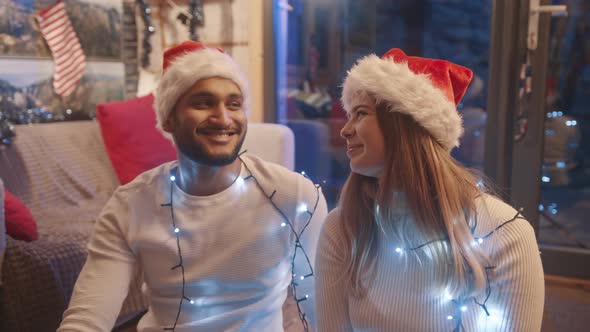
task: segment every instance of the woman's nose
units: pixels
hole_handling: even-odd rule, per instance
[[[341,137],[345,139],[350,138],[353,134],[354,131],[351,124],[350,125],[350,121],[347,121],[347,122],[340,132]]]

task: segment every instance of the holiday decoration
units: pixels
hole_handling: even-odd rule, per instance
[[[277,191],[275,190],[270,194],[263,188],[250,169],[240,156],[247,151],[243,151],[237,156],[250,175],[236,180],[242,186],[248,181],[253,182],[257,188],[262,192],[274,209],[282,218],[281,227],[285,228],[293,234],[295,240],[294,247],[294,252],[291,258],[291,282],[292,294],[297,306],[299,315],[305,332],[309,332],[309,324],[301,307],[300,303],[309,299],[309,294],[299,295],[297,292],[297,280],[301,281],[314,276],[313,267],[309,257],[305,251],[300,241],[303,233],[311,221],[320,200],[320,185],[315,185],[317,194],[314,205],[310,210],[304,202],[297,207],[297,213],[306,215],[306,221],[300,231],[297,231],[294,224],[274,201],[273,198]],[[181,230],[175,220],[173,195],[174,183],[176,180],[176,175],[170,175],[170,183],[169,202],[161,204],[162,207],[168,207],[170,210],[172,231],[175,235],[179,259],[179,263],[171,267],[172,270],[180,269],[182,275],[181,296],[175,321],[171,327],[163,328],[167,331],[175,331],[175,329],[182,311],[183,303],[195,304],[195,301],[185,295],[186,282],[185,281],[185,269],[180,242],[180,238]],[[295,261],[298,254],[303,256],[307,263],[308,271],[304,271],[298,278],[295,269]],[[301,173],[305,176],[305,172]]]
[[[15,108],[11,108],[7,109],[3,108],[0,111],[0,122],[5,121],[16,124],[46,123],[47,122],[62,121],[68,119],[69,116],[70,118],[73,110],[67,109],[66,112],[67,116],[56,116],[51,112],[48,111],[44,108],[25,109]]]
[[[64,3],[60,0],[55,4],[43,10],[35,17],[39,25],[40,31],[47,43],[53,56],[55,65],[53,81],[53,86],[56,93],[61,96],[69,96],[76,88],[78,83],[83,76],[86,64],[86,59],[77,36],[65,9]]]
[[[145,28],[142,43],[142,48],[143,52],[141,56],[141,64],[144,68],[149,66],[149,56],[151,52],[152,48],[150,41],[150,36],[156,31],[152,23],[151,16],[152,11],[145,2],[144,0],[137,0],[137,4],[139,5],[142,18],[143,22]]]
[[[189,34],[189,38],[195,41],[199,41],[199,37],[196,31],[196,27],[204,25],[203,7],[201,1],[197,0],[190,0],[188,12],[179,6],[172,0],[167,0],[168,4],[180,10],[182,12],[176,17],[184,25],[188,25]],[[142,45],[141,64],[143,68],[147,68],[150,64],[150,54],[152,50],[152,46],[150,40],[151,36],[155,33],[155,28],[151,16],[152,10],[144,0],[137,0],[144,27]]]
[[[14,127],[11,122],[10,123],[1,110],[0,113],[0,144],[5,145],[10,145],[12,142],[12,140],[15,136]]]
[[[203,8],[202,4],[200,0],[190,0],[190,11],[191,15],[189,23],[189,35],[191,40],[199,41],[199,38],[196,32],[196,26],[203,26],[204,24]]]
[[[441,145],[449,150],[459,145],[459,139],[463,132],[461,116],[457,113],[457,106],[465,93],[473,75],[471,70],[448,61],[409,56],[407,56],[401,49],[393,48],[380,58],[374,54],[369,55],[359,60],[349,71],[343,85],[342,100],[345,109],[349,109],[351,103],[357,91],[364,91],[390,106],[395,105],[395,111],[409,115],[431,134]]]
[[[248,79],[237,63],[222,50],[208,47],[198,42],[188,40],[163,52],[163,73],[158,87],[155,92],[155,109],[158,121],[157,128],[162,128],[163,123],[182,94],[190,88],[197,80],[213,77],[219,77],[231,80],[239,87],[243,97],[243,109],[248,112],[251,101]],[[162,130],[163,135],[170,138],[170,134]]]
[[[308,81],[304,81],[302,89],[296,89],[288,91],[288,97],[294,99],[297,108],[303,115],[306,119],[323,118],[327,118],[329,115],[332,108],[332,98],[327,92],[320,89],[312,90]]]

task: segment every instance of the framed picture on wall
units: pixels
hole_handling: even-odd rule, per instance
[[[95,61],[87,62],[85,71],[75,91],[70,96],[63,98],[57,95],[53,90],[52,82],[53,68],[53,60],[23,59],[0,59],[0,110],[15,123],[26,123],[28,118],[33,122],[48,122],[76,118],[76,119],[93,118],[95,114],[96,104],[108,101],[124,99],[124,70],[122,62],[101,62]],[[43,117],[36,116],[35,112],[43,112]]]
[[[64,7],[86,58],[86,66],[82,77],[74,91],[66,97],[59,96],[53,89],[54,61],[48,46],[39,30],[35,15],[44,9],[56,4],[56,0],[4,0],[0,16],[0,110],[15,123],[40,122],[79,118],[94,118],[96,103],[125,99],[125,83],[121,44],[122,28],[122,0],[62,0]],[[43,113],[42,117],[33,115]]]
[[[91,59],[104,59],[117,61],[121,60],[122,0],[64,0],[66,11],[86,56]],[[49,6],[55,4],[56,0],[4,0],[6,4],[0,14],[0,56],[21,57],[36,57],[47,58],[52,57],[40,33],[35,22],[34,15]]]

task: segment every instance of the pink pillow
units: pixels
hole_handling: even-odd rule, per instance
[[[8,235],[15,239],[29,242],[32,241],[37,240],[38,236],[36,223],[28,207],[16,197],[6,190],[4,190],[4,199],[6,231]]]
[[[153,102],[154,98],[151,94],[147,96],[124,101],[98,104],[97,109],[97,117],[106,149],[121,184],[125,184],[131,181],[140,174],[163,163],[176,159],[176,152],[172,143],[167,139],[155,128],[156,122],[156,116],[153,110]]]

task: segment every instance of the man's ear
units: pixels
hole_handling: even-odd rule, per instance
[[[169,114],[165,121],[162,124],[162,128],[165,132],[172,133],[174,130],[175,123],[174,120],[174,116],[173,118],[172,114]]]

